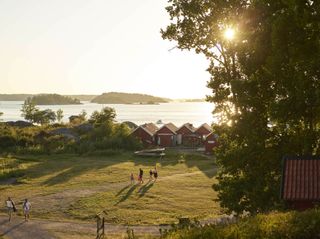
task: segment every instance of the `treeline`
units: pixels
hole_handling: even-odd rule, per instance
[[[94,111],[89,118],[84,110],[78,115],[71,116],[68,123],[64,124],[60,123],[54,123],[57,119],[57,113],[50,110],[39,110],[31,103],[25,102],[22,110],[25,118],[30,122],[5,122],[0,123],[0,151],[3,153],[14,153],[47,154],[56,153],[101,154],[113,152],[120,150],[133,150],[141,148],[141,144],[134,138],[130,134],[131,130],[126,124],[122,124],[115,122],[116,113],[114,109],[106,107],[99,111]],[[59,120],[63,115],[63,111],[58,112]]]
[[[72,98],[68,96],[64,96],[56,94],[40,94],[27,99],[32,100],[34,104],[39,105],[64,105],[77,104],[81,104],[79,99]]]

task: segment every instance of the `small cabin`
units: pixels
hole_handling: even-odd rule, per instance
[[[177,134],[176,132],[178,129],[174,124],[170,123],[166,124],[164,124],[160,129],[155,132],[155,137],[156,143],[158,146],[165,147],[169,147],[176,146],[177,142]]]
[[[194,131],[196,135],[197,134],[200,135],[203,140],[209,135],[212,131],[211,127],[206,123],[205,123],[200,126]]]
[[[205,138],[204,144],[205,146],[205,153],[210,154],[214,153],[213,152],[213,150],[217,145],[217,136],[215,134],[211,133]]]
[[[155,124],[151,123],[146,123],[142,125],[141,125],[134,130],[131,134],[132,135],[137,138],[143,143],[144,147],[149,147],[156,144],[154,133],[158,130],[158,128]]]
[[[285,157],[283,160],[282,176],[281,193],[281,197],[287,204],[291,209],[300,210],[298,211],[309,209],[320,203],[320,156],[309,156],[305,157],[301,156],[295,156],[291,157]]]
[[[176,131],[177,135],[177,144],[191,147],[199,146],[201,141],[201,137],[195,133],[196,128],[191,124],[189,123],[187,123],[183,125]]]

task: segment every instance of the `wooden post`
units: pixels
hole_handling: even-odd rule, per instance
[[[102,221],[102,234],[104,238],[105,232],[105,219],[103,216]]]

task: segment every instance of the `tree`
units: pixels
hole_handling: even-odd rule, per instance
[[[93,123],[95,126],[99,126],[104,124],[108,124],[114,122],[115,120],[116,114],[114,109],[109,107],[104,107],[100,112],[98,111],[94,111],[91,116],[89,122]]]
[[[58,109],[56,113],[56,118],[59,123],[61,122],[64,116],[63,114],[63,110],[62,109]]]
[[[208,96],[207,100],[215,103],[214,116],[220,120],[214,128],[219,135],[219,147],[216,152],[219,167],[218,182],[214,187],[218,192],[218,197],[222,206],[231,211],[241,212],[245,210],[252,212],[265,211],[275,207],[280,203],[279,198],[281,159],[286,154],[312,154],[320,152],[319,134],[320,130],[320,50],[319,37],[320,27],[318,23],[320,11],[320,3],[316,1],[281,1],[261,0],[251,1],[243,0],[227,1],[169,0],[168,12],[172,22],[165,30],[161,30],[163,38],[177,42],[177,47],[181,49],[193,50],[206,56],[209,61],[208,73],[212,74],[207,86],[212,90],[212,95]],[[224,39],[223,34],[227,28],[234,28],[236,34],[234,40]]]
[[[78,115],[73,115],[69,117],[69,122],[72,124],[80,124],[86,121],[86,118],[87,114],[85,110],[82,110],[80,114]]]
[[[3,114],[3,112],[0,112],[0,118]],[[0,120],[1,122],[1,118]]]
[[[41,125],[45,125],[50,124],[50,123],[55,121],[56,119],[56,113],[50,109],[46,109],[44,110],[40,110],[35,113],[34,113],[33,117],[34,123],[41,124]]]
[[[37,108],[35,104],[32,100],[33,99],[29,97],[24,101],[24,105],[23,103],[21,111],[22,112],[21,116],[28,121],[31,121],[29,122],[34,123],[35,121],[34,117],[35,115],[39,110],[39,108]]]

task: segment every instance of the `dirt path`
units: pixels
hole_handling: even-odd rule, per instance
[[[14,217],[11,222],[8,222],[8,218],[4,215],[0,215],[0,235],[7,239],[52,239],[61,238],[55,235],[61,233],[67,233],[70,235],[74,234],[81,235],[85,235],[94,239],[96,235],[96,226],[94,222],[90,223],[76,222],[43,220],[35,219],[25,222],[23,218],[19,217]],[[130,228],[134,230],[135,235],[146,235],[159,236],[159,230],[160,226],[154,225],[148,226],[130,226]],[[127,226],[123,225],[105,224],[105,231],[106,235],[111,236],[117,236],[126,235]]]
[[[19,218],[13,218],[11,222],[8,222],[8,218],[3,216],[0,216],[0,236],[4,236],[5,238],[14,239],[18,238],[21,239],[52,239],[54,238],[48,231],[41,227],[41,226],[42,225],[35,221],[25,222],[23,219]]]

